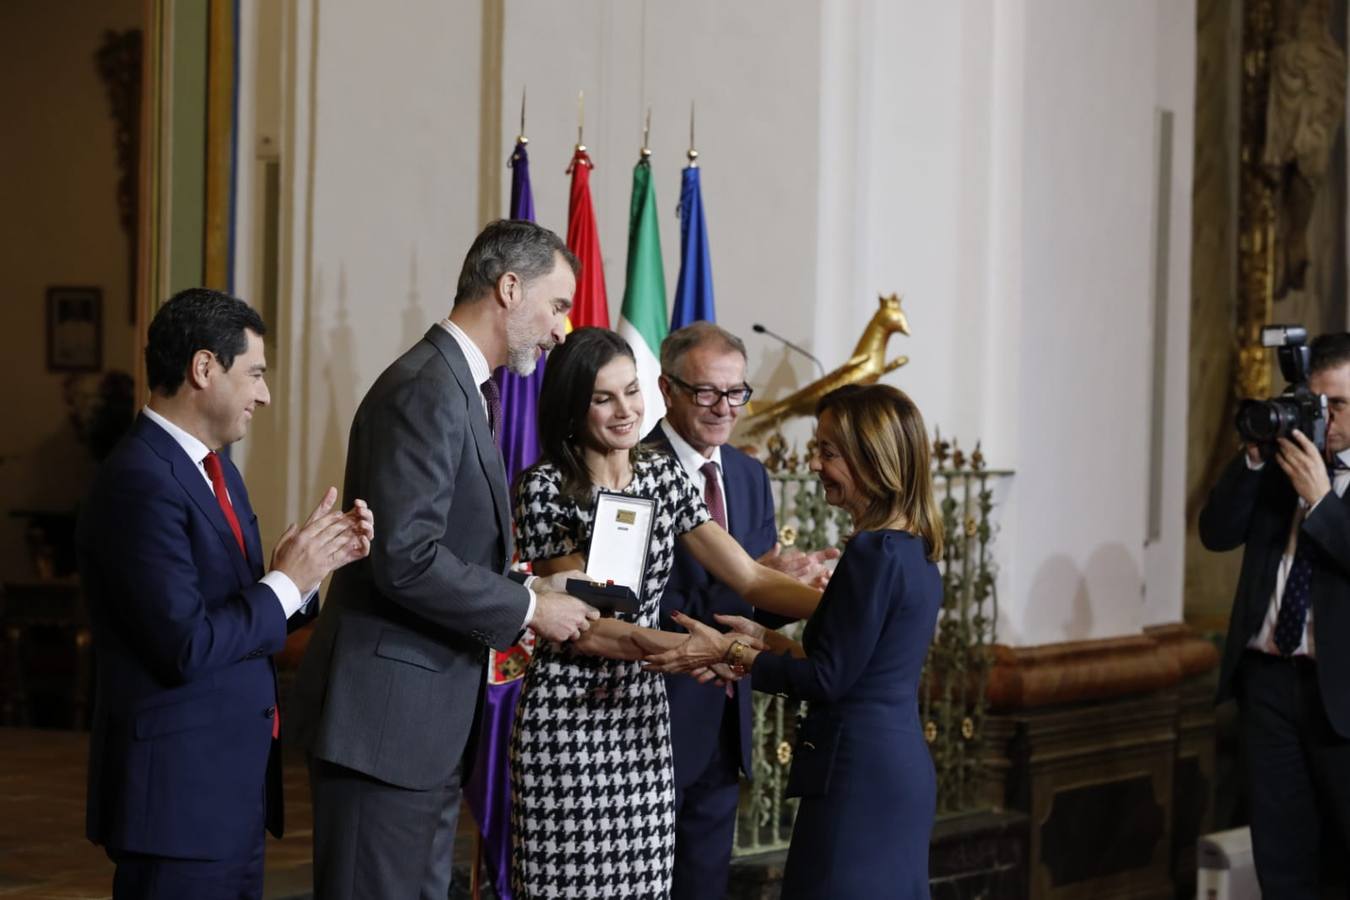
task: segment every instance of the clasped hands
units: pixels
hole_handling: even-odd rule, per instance
[[[717,614],[713,617],[731,631],[724,633],[680,612],[673,612],[671,618],[688,632],[687,637],[672,633],[637,632],[631,638],[644,653],[645,671],[664,673],[687,673],[702,683],[716,680],[719,684],[734,682],[744,676],[746,669],[735,664],[739,655],[736,644],[759,652],[768,649],[765,626],[742,616]]]

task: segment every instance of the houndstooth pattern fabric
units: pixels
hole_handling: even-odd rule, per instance
[[[662,676],[642,672],[640,662],[606,660],[573,653],[570,647],[541,641],[524,679],[510,746],[513,838],[512,887],[517,898],[665,898],[669,895],[674,849],[674,793],[668,705]],[[658,627],[660,598],[673,565],[675,538],[709,520],[708,510],[676,460],[663,454],[641,456],[625,493],[656,499],[657,506],[638,615],[622,617],[648,627]],[[561,498],[559,471],[547,463],[526,472],[518,493],[516,522],[522,559],[536,561],[586,550],[591,535],[593,508]]]

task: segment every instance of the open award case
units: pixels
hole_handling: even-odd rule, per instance
[[[586,568],[587,581],[570,579],[566,591],[600,610],[603,616],[612,616],[617,612],[635,615],[639,612],[643,579],[656,510],[656,500],[603,490],[597,492],[593,518],[593,526]]]

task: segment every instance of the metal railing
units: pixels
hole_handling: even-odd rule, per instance
[[[997,619],[996,570],[990,547],[997,529],[993,520],[995,484],[1013,472],[986,469],[978,446],[970,457],[939,438],[934,441],[935,482],[945,526],[945,548],[939,566],[943,577],[944,601],[920,686],[920,713],[937,774],[939,814],[953,813],[977,808],[987,682]],[[805,714],[807,703],[773,695],[755,694],[753,698],[753,780],[742,779],[734,853],[739,856],[781,849],[788,844],[798,801],[784,797],[798,718]],[[827,505],[816,477],[805,469],[805,459],[785,453],[783,445],[770,440],[768,465],[777,503],[781,542],[807,551],[829,546],[841,546],[849,531],[848,514]],[[797,638],[800,623],[783,631]]]

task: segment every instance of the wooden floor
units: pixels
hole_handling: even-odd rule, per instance
[[[88,747],[87,733],[47,730],[0,728],[0,899],[35,898],[110,898],[113,867],[102,850],[84,838],[85,783]],[[305,768],[293,752],[285,769],[286,837],[280,841],[267,837],[265,896],[274,900],[309,897],[311,886],[312,812]],[[461,816],[456,856],[464,857],[473,849],[472,824],[467,813]]]

